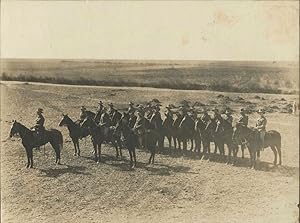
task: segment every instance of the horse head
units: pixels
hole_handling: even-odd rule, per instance
[[[12,120],[12,124],[9,136],[10,138],[17,134],[18,132],[19,134],[19,124],[16,120]]]
[[[81,125],[82,128],[93,128],[98,126],[94,120],[95,119],[93,119],[90,117],[86,117],[83,121]]]
[[[58,126],[60,127],[63,126],[71,124],[69,123],[73,123],[73,122],[68,115],[69,114],[64,114],[63,112],[62,117],[61,121],[60,121]]]

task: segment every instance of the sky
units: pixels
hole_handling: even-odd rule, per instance
[[[219,60],[299,60],[299,6],[298,1],[205,1],[191,1],[187,2],[171,1],[133,1],[129,2],[113,1],[21,1],[1,0],[1,58],[58,58],[81,59],[134,59]]]

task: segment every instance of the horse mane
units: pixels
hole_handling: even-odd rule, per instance
[[[31,132],[33,130],[31,130],[27,127],[21,123],[16,121],[15,120],[15,124],[17,124],[23,128],[24,128],[29,131]]]

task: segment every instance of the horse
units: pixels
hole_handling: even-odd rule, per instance
[[[210,142],[214,142],[213,138],[211,134],[212,130],[211,129],[211,121],[210,121],[206,123],[202,121],[204,120],[198,119],[197,119],[195,123],[195,129],[196,133],[200,135],[199,140],[200,146],[202,141],[203,153],[202,159],[206,159],[210,160]]]
[[[120,152],[120,156],[122,156],[121,146],[120,142],[120,138],[118,138],[119,134],[116,134],[116,127],[113,126],[109,127],[98,125],[97,124],[94,119],[87,117],[82,123],[82,128],[87,128],[91,137],[94,149],[95,160],[98,164],[101,160],[101,146],[104,142],[108,143],[111,142],[114,146],[116,149],[116,156],[118,159],[119,155],[119,151]]]
[[[178,148],[180,151],[181,147],[181,135],[179,130],[179,126],[183,118],[183,116],[179,114],[177,114],[177,116],[174,121],[172,125],[173,130],[173,134],[174,148],[177,149],[177,145],[178,143]]]
[[[235,163],[238,145],[233,143],[233,129],[231,124],[227,121],[223,119],[221,119],[216,123],[215,136],[215,141],[216,145],[219,150],[221,156],[221,160],[225,158],[225,152],[224,145],[226,144],[228,149],[227,164],[233,163],[232,164],[234,165]],[[233,160],[231,160],[231,154],[233,154]]]
[[[194,145],[194,139],[195,133],[194,129],[195,123],[193,119],[188,115],[186,115],[182,120],[179,126],[179,133],[181,137],[181,141],[183,142],[183,150],[186,150],[187,148],[187,142],[190,138],[191,142],[191,149],[190,149],[192,152]]]
[[[173,137],[173,140],[175,140],[173,136],[174,134],[173,125],[172,125],[174,121],[172,117],[170,116],[166,116],[166,117],[163,122],[162,125],[162,129],[163,137],[168,139],[169,144],[169,148],[171,148],[172,140]]]
[[[135,168],[136,164],[136,148],[138,144],[138,141],[137,136],[134,132],[129,125],[129,121],[130,117],[129,117],[128,113],[124,113],[121,118],[117,124],[116,129],[117,132],[121,132],[121,138],[122,146],[123,146],[128,150],[130,157],[130,168]]]
[[[147,118],[144,118],[144,124],[142,128],[138,129],[134,129],[134,133],[137,135],[139,141],[142,142],[142,146],[146,149],[148,149],[150,152],[149,164],[154,164],[154,160],[156,152],[156,147],[157,143],[161,137],[161,131],[154,126]]]
[[[155,130],[158,134],[157,138],[157,142],[158,150],[160,151],[162,150],[164,146],[164,142],[163,127],[162,122],[163,124],[163,120],[162,120],[160,115],[158,116],[153,116],[150,120],[150,125],[149,130],[150,129],[154,128]]]
[[[251,128],[244,126],[239,123],[237,123],[233,134],[233,139],[236,141],[244,142],[244,143],[248,149],[250,154],[250,168],[255,168],[256,166],[256,156],[259,157],[260,155],[260,142],[259,133],[255,128]],[[263,148],[268,148],[269,146],[272,150],[274,154],[274,159],[273,164],[277,166],[277,152],[279,156],[279,165],[283,164],[282,163],[281,152],[281,136],[279,132],[274,130],[270,130],[265,133],[265,136]]]
[[[86,137],[89,135],[89,131],[87,129],[80,127],[80,125],[72,121],[72,119],[66,114],[62,114],[63,117],[59,124],[60,128],[62,126],[67,126],[67,127],[69,131],[69,135],[72,140],[74,147],[74,156],[78,155],[79,157],[80,155],[80,150],[79,143],[79,139]]]
[[[40,137],[37,136],[36,133],[15,120],[14,120],[11,128],[9,136],[10,138],[15,135],[19,134],[22,140],[22,144],[26,151],[27,159],[27,163],[26,167],[29,168],[33,168],[33,148],[44,145],[50,142],[50,143],[54,150],[56,155],[56,159],[55,163],[60,165],[60,155],[61,151],[63,148],[63,137],[60,131],[55,129],[44,130]]]

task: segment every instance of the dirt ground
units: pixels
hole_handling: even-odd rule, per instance
[[[48,85],[22,84],[3,82],[1,88],[1,221],[6,223],[11,222],[174,222],[244,222],[249,223],[298,222],[299,174],[299,117],[289,114],[276,112],[267,114],[268,128],[279,131],[282,136],[282,166],[273,166],[273,152],[267,148],[262,154],[258,170],[247,169],[249,153],[245,152],[246,159],[239,158],[236,167],[219,162],[201,160],[191,152],[182,157],[169,148],[157,155],[155,165],[146,165],[150,153],[142,150],[137,151],[138,166],[132,172],[129,168],[128,153],[124,150],[122,160],[115,159],[115,150],[109,145],[103,147],[103,163],[97,164],[93,161],[92,146],[89,138],[81,141],[82,157],[73,157],[73,148],[66,128],[57,127],[63,111],[75,120],[79,115],[79,106],[84,105],[91,110],[95,110],[98,100],[114,102],[117,107],[124,107],[130,101],[140,103],[155,98],[163,102],[163,106],[170,103],[177,104],[183,99],[206,103],[211,100],[218,102],[217,96],[220,92],[167,90],[146,88],[74,87]],[[43,107],[46,120],[45,126],[60,129],[64,136],[64,147],[62,151],[62,165],[55,165],[54,152],[50,145],[45,145],[45,154],[43,149],[34,152],[35,169],[26,169],[26,155],[19,138],[7,139],[12,119],[16,119],[26,126],[32,126],[35,119],[35,110],[39,107]],[[289,102],[298,98],[292,95],[273,95],[221,93],[231,98],[239,96],[254,103],[257,107],[276,102],[280,106],[282,96]],[[230,101],[226,104],[238,111],[243,104]],[[250,126],[257,120],[257,114],[250,114]],[[254,99],[254,95],[263,96],[265,100]],[[233,114],[236,121],[238,112]]]

